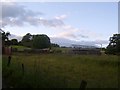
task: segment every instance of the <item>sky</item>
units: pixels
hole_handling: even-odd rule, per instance
[[[114,33],[118,33],[118,3],[116,2],[2,2],[2,19],[0,19],[0,24],[2,29],[6,31],[8,31],[12,34],[19,36],[23,36],[27,33],[36,34],[45,34],[52,38],[63,41],[66,43],[70,41],[77,42],[77,44],[80,44],[84,42],[84,44],[92,44],[90,43],[97,44],[102,44],[105,46],[107,46],[109,42],[109,37],[111,37]]]

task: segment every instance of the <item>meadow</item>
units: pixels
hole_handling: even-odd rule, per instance
[[[3,77],[7,84],[8,85],[15,88],[19,87],[23,88],[27,87],[32,88],[79,88],[80,86],[81,81],[84,80],[87,82],[87,87],[85,88],[117,88],[118,86],[118,56],[112,55],[82,55],[62,54],[36,54],[18,53],[13,53],[11,63],[9,67],[7,65],[8,61],[8,57],[4,55],[3,54],[2,67],[3,72],[2,73]],[[23,71],[22,64],[24,65],[24,69]]]

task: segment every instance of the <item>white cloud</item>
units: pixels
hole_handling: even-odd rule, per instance
[[[20,27],[24,25],[26,23],[27,23],[33,26],[37,26],[42,25],[46,27],[53,28],[56,30],[60,30],[62,31],[58,34],[56,34],[56,37],[63,37],[68,39],[77,40],[81,40],[81,38],[89,39],[93,39],[96,40],[94,39],[100,40],[102,37],[103,36],[99,34],[91,31],[89,30],[82,30],[78,28],[74,27],[71,25],[64,23],[64,19],[68,17],[66,14],[55,16],[57,17],[53,17],[53,19],[47,19],[43,17],[44,13],[40,12],[34,12],[30,10],[26,9],[26,7],[24,6],[22,6],[17,3],[13,3],[9,2],[11,3],[2,3],[2,20],[0,20],[0,25],[1,23],[3,28],[4,27],[8,25],[11,26],[16,26]]]
[[[56,16],[55,19],[62,20],[68,17],[67,16],[66,14],[62,14],[64,15]]]
[[[76,35],[71,31],[67,31],[69,32],[63,32],[57,35],[57,37],[61,37],[68,38],[76,38]]]
[[[1,2],[15,2],[17,0],[1,0]]]
[[[89,37],[85,34],[82,34],[81,30],[77,28],[75,28],[70,25],[62,25],[64,26],[60,27],[61,31],[60,33],[55,35],[55,37],[62,37],[68,39],[73,40],[77,41],[75,40],[80,40],[82,38],[87,38]],[[58,27],[58,29],[59,29],[59,28]]]
[[[47,20],[49,19],[39,19],[39,24],[41,24],[45,26],[54,27],[54,28],[63,26],[64,24],[64,22],[62,20],[52,19]]]
[[[81,31],[77,28],[72,27],[74,26],[68,25],[63,25],[61,28],[67,31],[75,31],[73,32]]]

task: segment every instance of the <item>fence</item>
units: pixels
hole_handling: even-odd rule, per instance
[[[78,54],[89,55],[93,54],[94,55],[101,55],[101,53],[99,49],[74,49],[69,52],[73,54]]]
[[[5,46],[7,47],[2,47],[2,54],[4,54],[10,56],[12,55],[12,48],[10,47]]]

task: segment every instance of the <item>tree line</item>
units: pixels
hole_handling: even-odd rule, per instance
[[[27,34],[23,36],[21,41],[16,40],[18,39],[11,39],[10,41],[8,37],[10,36],[10,32],[1,32],[2,42],[2,46],[3,46],[18,45],[27,47],[37,49],[41,49],[55,47],[61,47],[57,44],[53,43],[50,42],[50,38],[45,34],[41,34],[33,35],[29,33],[27,33]]]
[[[2,40],[2,44],[3,46],[6,45],[10,46],[11,45],[20,45],[25,46],[30,48],[41,49],[55,47],[61,47],[57,44],[53,43],[50,42],[50,39],[47,35],[43,34],[32,35],[29,33],[27,33],[27,34],[23,36],[21,41],[16,40],[18,39],[13,39],[9,40],[8,36],[10,35],[10,32],[5,32],[1,30],[3,29],[0,29],[1,33]],[[113,34],[112,38],[111,36],[109,40],[110,41],[109,44],[105,49],[105,53],[108,54],[115,54],[119,55],[118,54],[120,55],[120,34]]]
[[[108,46],[107,47],[105,51],[106,54],[115,54],[120,55],[120,34],[113,34],[113,36],[109,38],[109,42],[110,41]]]

